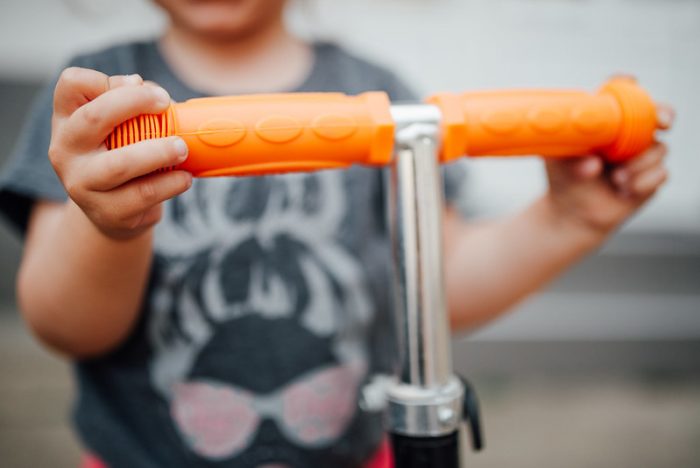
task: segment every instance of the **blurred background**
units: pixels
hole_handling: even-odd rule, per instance
[[[484,454],[467,456],[467,466],[484,467],[587,466],[700,467],[700,138],[700,1],[688,0],[380,0],[297,0],[288,15],[293,28],[306,37],[337,40],[358,53],[393,67],[421,92],[529,86],[596,88],[610,73],[634,73],[655,98],[675,105],[679,116],[675,129],[664,137],[670,146],[670,181],[649,206],[616,235],[607,246],[505,318],[454,342],[456,368],[471,377],[482,397],[488,447]],[[96,49],[118,41],[157,35],[165,20],[147,0],[26,0],[0,3],[0,164],[6,160],[32,97],[72,54]],[[22,245],[15,232],[0,221],[0,467],[76,467],[80,450],[67,422],[72,389],[69,367],[39,347],[21,324],[14,302],[13,284]],[[469,161],[470,179],[462,191],[462,204],[478,217],[492,217],[515,211],[537,196],[545,187],[541,163],[536,159]]]

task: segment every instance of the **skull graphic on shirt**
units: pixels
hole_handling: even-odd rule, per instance
[[[190,191],[167,203],[161,223],[156,228],[155,253],[159,278],[154,283],[148,329],[154,353],[150,367],[151,383],[169,405],[171,417],[184,444],[199,457],[212,461],[237,460],[249,467],[272,463],[290,466],[309,462],[317,451],[338,443],[356,418],[359,386],[367,379],[369,357],[366,336],[376,314],[361,261],[339,241],[338,232],[346,226],[349,202],[343,172],[327,172],[246,179],[197,180]]]

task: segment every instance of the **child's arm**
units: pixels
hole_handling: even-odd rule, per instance
[[[191,175],[181,171],[153,174],[154,170],[182,162],[186,157],[186,147],[180,138],[150,140],[107,152],[103,141],[116,125],[129,118],[141,114],[162,112],[171,103],[167,93],[158,87],[145,85],[139,76],[108,76],[92,70],[72,68],[62,74],[56,86],[49,158],[70,198],[65,204],[40,202],[32,209],[26,243],[17,283],[18,298],[24,317],[42,341],[61,352],[82,358],[96,355],[114,347],[123,340],[137,317],[148,275],[151,259],[151,228],[160,218],[161,202],[186,190],[191,184]]]
[[[520,214],[506,220],[473,225],[464,222],[455,211],[447,210],[445,222],[446,275],[448,304],[453,329],[464,329],[476,327],[493,318],[541,287],[576,261],[599,246],[621,223],[643,205],[667,179],[667,172],[663,165],[666,148],[663,144],[657,144],[637,158],[614,169],[609,177],[604,170],[602,161],[596,157],[547,162],[547,170],[550,186],[549,192]]]

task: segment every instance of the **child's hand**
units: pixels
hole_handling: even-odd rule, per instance
[[[96,71],[79,68],[69,68],[62,73],[55,90],[51,141],[49,151],[50,161],[73,202],[79,206],[96,227],[106,235],[113,238],[131,238],[147,230],[160,220],[162,202],[187,190],[191,185],[191,175],[184,171],[154,173],[157,169],[182,163],[187,157],[187,145],[178,137],[147,140],[107,152],[104,140],[115,127],[126,120],[141,114],[161,113],[170,105],[170,97],[162,88],[146,83],[138,75],[108,76]]]
[[[668,174],[663,162],[668,150],[663,143],[656,143],[652,147],[628,162],[610,167],[606,167],[602,159],[596,156],[558,160],[548,160],[546,164],[550,187],[548,196],[559,220],[571,220],[577,225],[600,235],[607,235],[651,198],[667,179]],[[664,128],[670,127],[673,120],[673,109],[665,106],[659,106],[659,120]]]

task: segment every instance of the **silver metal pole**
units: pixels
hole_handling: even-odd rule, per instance
[[[396,124],[396,146],[390,186],[389,209],[398,285],[397,317],[400,364],[398,380],[387,392],[389,428],[392,432],[418,437],[446,435],[457,431],[461,420],[464,388],[459,380],[453,376],[450,349],[450,334],[446,308],[443,275],[442,221],[443,193],[438,160],[440,111],[435,107],[428,105],[392,106],[392,115]]]

